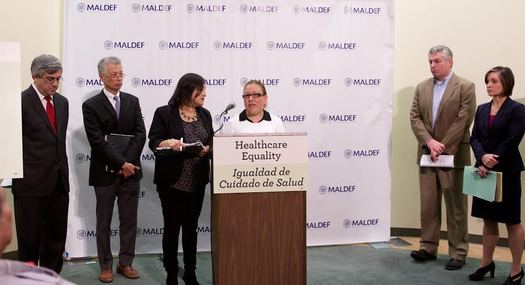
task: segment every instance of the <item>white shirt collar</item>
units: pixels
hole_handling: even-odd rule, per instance
[[[41,101],[44,101],[45,96],[42,94],[40,92],[37,88],[33,82],[32,85],[32,86],[34,90],[35,90]],[[53,101],[53,95],[51,95],[51,101]]]
[[[106,96],[110,102],[113,102],[114,100],[113,98],[116,96],[120,96],[120,91],[118,91],[116,95],[113,94],[104,88],[103,87],[103,91]]]

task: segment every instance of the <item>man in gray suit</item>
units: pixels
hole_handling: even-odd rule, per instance
[[[447,46],[436,46],[430,49],[428,56],[432,77],[422,82],[417,85],[410,115],[411,126],[418,142],[418,164],[423,154],[429,155],[432,161],[438,160],[440,155],[448,154],[454,156],[454,168],[432,167],[420,167],[421,234],[420,249],[411,253],[411,257],[417,261],[435,260],[440,237],[441,223],[441,199],[443,195],[446,206],[447,227],[450,259],[444,267],[448,270],[454,270],[461,269],[464,265],[468,250],[467,203],[467,197],[462,193],[463,171],[465,165],[470,165],[469,130],[476,109],[475,94],[475,88],[473,83],[452,73],[453,57],[452,51]]]
[[[23,151],[23,167],[24,177],[20,179],[14,179],[12,187],[18,243],[19,259],[49,268],[59,273],[62,269],[67,227],[69,196],[68,165],[65,145],[68,120],[68,100],[56,92],[62,77],[62,66],[59,60],[51,55],[41,55],[32,60],[31,71],[33,82],[22,94],[22,129]]]
[[[130,279],[136,279],[141,276],[132,266],[135,254],[135,246],[137,226],[138,196],[142,174],[140,157],[145,141],[145,128],[138,98],[131,94],[120,91],[124,77],[121,60],[116,57],[104,57],[98,63],[99,76],[104,85],[103,91],[85,101],[82,106],[85,131],[91,147],[91,155],[89,179],[89,184],[94,186],[97,204],[96,208],[97,232],[97,250],[100,268],[99,281],[106,283],[113,282],[113,259],[110,242],[110,228],[115,200],[117,200],[120,224],[119,229],[120,241],[119,262],[116,268],[117,272]],[[125,139],[127,146],[112,143],[112,138]],[[118,134],[117,138],[111,134]]]

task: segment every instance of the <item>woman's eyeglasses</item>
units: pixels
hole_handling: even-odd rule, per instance
[[[256,99],[264,95],[260,93],[253,93],[251,94],[242,94],[242,98],[244,99],[248,99],[250,96],[254,99]]]

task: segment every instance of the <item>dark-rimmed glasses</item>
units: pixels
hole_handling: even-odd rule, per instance
[[[250,94],[242,94],[242,98],[246,100],[247,99],[250,97],[253,97],[251,98],[256,99],[262,96],[264,96],[263,94],[259,93],[252,93]]]

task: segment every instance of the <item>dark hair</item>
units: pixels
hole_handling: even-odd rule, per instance
[[[507,67],[500,66],[496,66],[496,67],[490,69],[485,75],[485,84],[489,83],[488,82],[488,77],[490,73],[494,73],[498,74],[500,80],[503,88],[503,96],[511,96],[512,94],[513,89],[515,81],[513,73],[511,69]]]
[[[263,83],[259,80],[253,80],[253,79],[249,81],[244,85],[243,90],[247,86],[251,84],[257,85],[260,86],[263,92],[263,95],[267,95],[266,89]]]
[[[193,73],[187,73],[180,78],[178,82],[175,90],[173,94],[168,103],[171,107],[178,107],[184,105],[188,105],[192,100],[192,93],[196,90],[200,93],[204,88],[205,83],[205,79],[201,76],[197,74]]]

